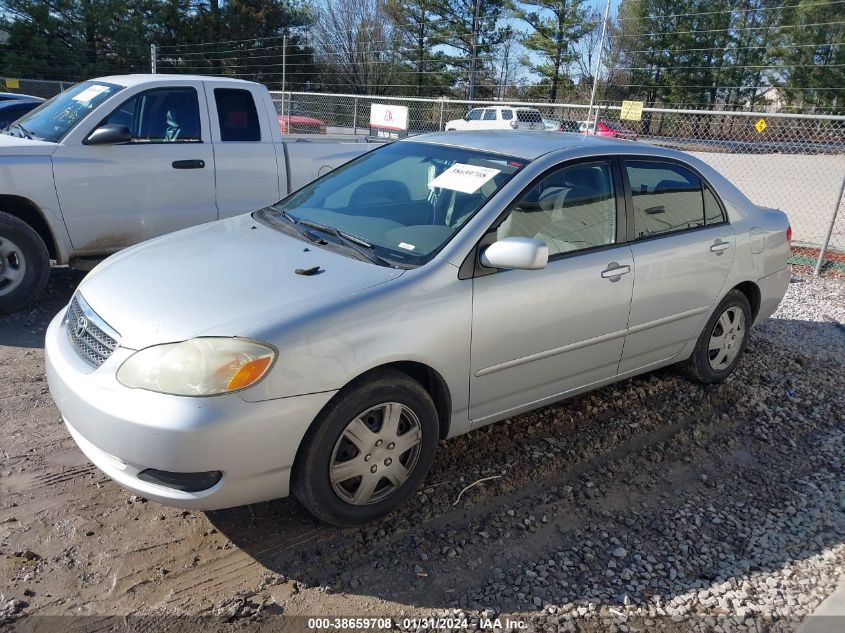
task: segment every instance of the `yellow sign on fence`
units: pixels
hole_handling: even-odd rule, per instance
[[[764,119],[762,118],[756,122],[754,126],[756,130],[758,133],[762,133],[766,129],[767,125]]]
[[[14,78],[6,78],[5,81],[5,85],[7,89],[18,89],[20,88],[19,84],[19,80]]]
[[[641,101],[630,101],[626,100],[623,101],[620,115],[620,119],[625,120],[631,120],[638,121],[642,119],[642,114],[644,103]]]

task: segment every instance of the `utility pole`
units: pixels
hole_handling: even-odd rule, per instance
[[[150,45],[151,74],[157,74],[157,49],[154,43]]]
[[[476,0],[475,5],[472,23],[472,42],[471,65],[470,71],[469,100],[474,100],[475,95],[476,73],[477,44],[478,18],[480,7],[480,0]]]
[[[606,27],[609,15],[611,1],[607,0],[602,27],[596,65],[595,69],[593,87],[592,85],[591,96],[587,119],[588,125],[592,118],[592,111],[594,103],[597,84],[598,82],[600,69],[603,53],[604,44],[606,32]],[[595,118],[597,123],[598,111]]]

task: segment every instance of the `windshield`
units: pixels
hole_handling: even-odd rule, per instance
[[[490,198],[526,163],[522,160],[466,149],[412,142],[400,142],[375,150],[352,161],[306,186],[261,214],[265,220],[278,225],[285,224],[285,214],[292,220],[328,227],[363,245],[391,263],[419,265],[431,259]]]
[[[58,142],[78,123],[107,98],[121,90],[122,86],[96,81],[86,81],[67,90],[43,104],[17,121],[17,126],[11,128],[10,133],[17,131],[33,138],[54,142]]]

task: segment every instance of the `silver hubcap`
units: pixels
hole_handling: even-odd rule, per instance
[[[5,237],[0,236],[0,296],[10,293],[23,281],[26,271],[26,261],[21,251],[17,245]]]
[[[726,309],[719,318],[712,331],[709,343],[709,360],[711,368],[718,371],[724,370],[730,366],[738,354],[745,335],[745,321],[744,312],[738,307],[734,306]]]
[[[364,412],[349,422],[334,447],[329,469],[329,477],[335,493],[343,500],[354,505],[365,505],[382,501],[401,487],[417,464],[422,436],[421,426],[418,418],[412,410],[399,403],[391,402],[378,405]]]

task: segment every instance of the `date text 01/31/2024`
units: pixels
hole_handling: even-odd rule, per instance
[[[404,618],[395,622],[392,618],[380,618],[353,617],[349,618],[309,618],[307,627],[312,630],[391,629],[400,624],[402,629],[421,630],[419,629],[436,630],[466,629],[470,626],[467,618],[437,618],[433,617],[421,618]],[[527,628],[527,624],[521,620],[493,617],[495,618],[479,618],[478,627],[482,629],[493,630],[523,630]]]

